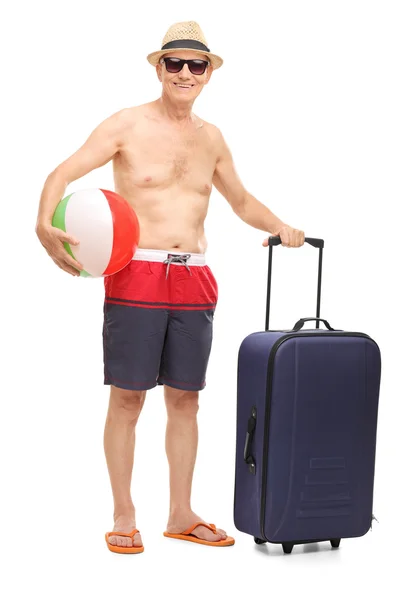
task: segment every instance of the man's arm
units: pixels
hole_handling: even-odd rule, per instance
[[[260,202],[245,189],[235,169],[231,153],[221,133],[217,130],[218,139],[217,144],[219,151],[213,178],[213,183],[219,192],[224,196],[231,206],[234,212],[245,222],[253,227],[270,233],[274,235],[278,235],[280,230],[287,225],[276,216],[273,212]]]
[[[230,151],[219,130],[217,130],[217,138],[218,156],[216,166],[213,177],[213,183],[220,193],[227,199],[235,213],[245,222],[255,228],[280,236],[283,246],[292,247],[298,247],[303,245],[305,240],[304,232],[300,230],[294,229],[282,221],[268,208],[260,202],[245,189],[236,172]],[[268,246],[268,238],[263,241],[263,246]]]
[[[83,265],[74,259],[66,250],[63,243],[66,242],[75,246],[80,242],[58,228],[52,226],[52,218],[59,201],[63,198],[67,185],[95,169],[107,163],[119,150],[123,144],[124,134],[130,113],[126,108],[113,115],[101,123],[91,134],[82,147],[78,149],[75,153],[57,167],[47,178],[41,196],[36,225],[36,233],[41,243],[58,267],[73,275],[79,275],[79,271],[83,270]]]
[[[82,177],[91,171],[106,164],[120,150],[127,121],[127,108],[104,120],[91,134],[84,144],[71,156],[57,167],[47,178],[41,196],[37,218],[36,231],[51,225],[52,218],[57,205],[62,198],[68,184]]]

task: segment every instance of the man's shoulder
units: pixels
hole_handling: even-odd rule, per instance
[[[222,134],[220,130],[216,125],[206,121],[207,120],[201,119],[203,126],[208,134],[214,141],[218,141],[222,138]]]
[[[151,109],[151,103],[147,103],[141,105],[129,107],[125,107],[117,111],[110,116],[109,119],[112,119],[117,125],[126,126],[126,125],[130,126],[134,124],[146,115]]]
[[[215,125],[211,123],[207,122],[203,120],[205,126],[205,130],[217,154],[218,160],[222,157],[227,155],[230,152],[223,135],[220,129]]]

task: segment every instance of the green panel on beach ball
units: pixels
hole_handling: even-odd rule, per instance
[[[65,216],[67,205],[69,200],[73,193],[61,200],[57,206],[53,216],[52,223],[53,226],[58,228],[65,232],[66,232],[65,220]],[[67,242],[63,242],[65,248],[68,253],[76,260],[76,258],[73,253],[70,246]]]
[[[92,275],[84,270],[83,270],[81,271],[80,272],[80,276],[83,277],[92,277]]]

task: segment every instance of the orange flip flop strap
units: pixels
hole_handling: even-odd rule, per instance
[[[207,528],[213,532],[215,535],[216,533],[216,526],[213,524],[209,524],[202,522],[196,522],[186,530],[182,532],[182,535],[188,535],[192,533],[194,529],[198,526],[203,526]]]
[[[140,533],[138,529],[133,529],[131,533],[127,533],[115,531],[111,532],[108,533],[108,536],[117,536],[130,537],[132,540],[136,533]]]

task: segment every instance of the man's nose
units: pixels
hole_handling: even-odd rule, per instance
[[[186,79],[190,78],[191,74],[189,68],[187,64],[183,64],[185,65],[183,67],[179,73],[179,78]]]

